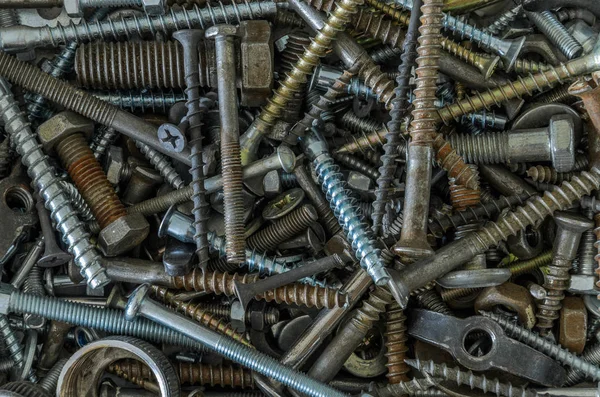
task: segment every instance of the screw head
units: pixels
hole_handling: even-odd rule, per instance
[[[187,140],[184,133],[177,125],[169,123],[163,123],[158,129],[157,135],[162,146],[167,150],[171,152],[179,153],[183,151],[187,145]]]
[[[577,233],[581,233],[593,227],[594,223],[589,219],[580,215],[568,212],[559,211],[555,213],[554,219],[557,226],[564,229]]]
[[[204,31],[199,29],[186,29],[184,30],[179,30],[173,33],[172,37],[180,43],[181,43],[184,48],[194,47],[198,45],[200,41],[204,40]]]
[[[238,28],[236,26],[225,24],[222,24],[213,26],[206,30],[205,39],[215,39],[219,38],[224,37],[236,36],[238,32]]]
[[[125,307],[125,317],[127,321],[134,321],[138,314],[141,308],[142,304],[146,298],[150,288],[149,284],[143,284],[138,287],[130,294],[129,298]]]
[[[288,173],[292,172],[296,165],[296,157],[291,148],[284,146],[279,146],[277,149],[277,155],[283,170]]]

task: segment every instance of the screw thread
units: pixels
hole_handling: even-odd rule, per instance
[[[37,296],[14,291],[11,295],[8,307],[10,312],[35,314],[53,320],[81,326],[88,327],[114,334],[133,336],[154,343],[166,343],[193,349],[197,351],[205,350],[201,345],[184,335],[146,319],[138,319],[134,322],[127,321],[120,310],[101,308],[65,301],[54,298]]]
[[[128,213],[140,213],[146,216],[166,211],[169,207],[189,201],[192,198],[193,192],[192,186],[187,186],[180,189],[170,192],[167,194],[143,201],[130,207],[127,208]]]
[[[597,251],[594,245],[596,241],[596,237],[593,229],[585,231],[582,235],[577,257],[578,269],[577,274],[591,276],[595,274],[594,269],[596,265],[595,258]],[[593,210],[587,209],[583,211],[588,219],[593,219]]]
[[[564,181],[569,181],[574,174],[573,172],[557,172],[554,168],[547,166],[542,166],[541,165],[530,167],[527,171],[527,176],[531,178],[534,182],[538,182],[556,184],[560,183]]]
[[[406,317],[403,311],[397,303],[393,302],[388,307],[386,314],[386,327],[384,335],[385,339],[387,361],[386,366],[388,370],[386,376],[390,384],[395,384],[409,380],[407,375],[410,370],[405,361],[408,350],[407,342],[408,336],[406,332],[407,328],[405,323]]]
[[[8,9],[0,9],[0,27],[7,27],[16,26],[20,25],[20,19],[18,14],[17,13],[16,9],[10,9],[6,8]]]
[[[347,295],[337,290],[325,287],[307,285],[294,283],[289,285],[273,289],[256,296],[256,299],[263,299],[269,302],[274,301],[277,303],[295,304],[307,307],[328,308],[343,307],[347,302]],[[258,275],[243,275],[204,271],[195,268],[192,272],[184,276],[171,277],[170,285],[175,288],[190,291],[213,293],[217,295],[234,296],[235,292],[234,288],[233,281],[236,280],[242,283],[253,283],[258,279]]]
[[[489,33],[498,36],[507,29],[509,25],[523,13],[523,9],[521,4],[520,4],[510,9],[495,17],[494,21],[483,30]]]
[[[453,143],[447,141],[442,134],[437,134],[433,142],[433,146],[436,152],[436,159],[444,169],[448,172],[448,176],[454,180],[456,184],[464,186],[469,189],[474,190],[480,190],[479,183],[479,175],[476,169],[469,166],[455,148]],[[453,134],[449,137],[452,139],[457,135]]]
[[[526,15],[547,38],[558,47],[561,52],[569,59],[577,57],[583,52],[583,48],[568,31],[565,26],[561,23],[551,11],[545,11],[541,12],[526,12]]]
[[[357,11],[357,7],[364,0],[341,0],[336,2],[337,6],[328,17],[323,26],[311,40],[311,44],[305,48],[304,52],[298,59],[279,86],[263,108],[261,112],[244,135],[246,139],[242,145],[248,150],[246,141],[257,135],[262,136],[268,133],[283,113],[288,102],[293,100],[295,96],[301,93],[305,86],[307,76],[313,73],[315,67],[326,54],[339,31],[343,31],[350,21],[350,17]]]
[[[160,34],[169,37],[173,31],[184,29],[205,29],[211,26],[222,23],[238,25],[242,20],[255,19],[273,19],[277,14],[277,6],[275,2],[264,1],[224,4],[216,0],[200,8],[196,5],[189,9],[170,9],[165,15],[147,16],[128,15],[128,17],[115,20],[88,22],[83,20],[79,23],[70,22],[66,25],[59,25],[52,27],[31,28],[27,30],[31,39],[27,41],[28,45],[37,47],[50,46],[56,47],[69,42],[82,43],[96,41],[119,41],[125,38],[133,37],[152,38]],[[19,39],[22,27],[1,28],[4,49],[24,44]]]
[[[371,291],[367,297],[356,310],[350,321],[354,327],[356,327],[359,331],[365,335],[379,319],[380,314],[385,312],[387,306],[393,302],[393,297],[386,287],[377,287],[372,291]]]
[[[493,164],[507,162],[509,158],[508,134],[505,132],[500,132],[496,133],[484,133],[476,136],[461,134],[454,134],[449,137],[450,145],[455,148],[458,153],[469,163],[488,164]]]
[[[402,49],[388,46],[383,46],[369,53],[374,63],[379,64],[383,64],[387,62],[392,59],[395,59],[403,53]]]
[[[414,295],[419,307],[432,311],[451,316],[454,315],[450,309],[445,303],[445,299],[443,299],[433,290],[426,290]]]
[[[57,152],[67,171],[102,228],[104,228],[118,219],[126,215],[125,207],[120,201],[114,189],[106,177],[99,162],[94,156],[83,135],[79,133],[77,133],[63,139],[57,146]]]
[[[79,0],[80,7],[85,8],[108,8],[121,7],[125,8],[132,7],[143,7],[143,0]]]
[[[10,143],[10,138],[8,135],[0,144],[0,178],[3,178],[7,176],[14,156],[13,150]]]
[[[413,360],[407,360],[407,364],[431,376],[443,379],[445,381],[454,381],[458,386],[465,385],[473,389],[477,388],[484,392],[488,392],[498,397],[504,396],[509,397],[536,397],[538,394],[534,391],[528,390],[522,387],[516,387],[508,382],[501,382],[496,379],[490,379],[483,375],[476,375],[471,371],[463,371],[457,368],[449,368],[446,363],[438,364],[432,361],[422,361],[418,358]]]
[[[449,188],[450,192],[450,198],[452,206],[456,211],[465,211],[467,208],[472,207],[480,203],[481,199],[481,191],[479,190],[470,189],[462,185],[458,185],[452,180],[449,182],[450,186]]]
[[[396,217],[387,227],[385,231],[386,238],[390,238],[395,239],[396,242],[400,237],[401,232],[403,224],[403,214],[401,211]]]
[[[417,378],[414,378],[409,381],[405,381],[394,384],[387,384],[383,389],[379,389],[380,395],[386,397],[407,395],[414,396],[418,392],[425,392],[436,385],[435,381],[430,378],[425,378],[421,379]]]
[[[248,246],[249,248],[265,252],[272,251],[281,243],[297,235],[308,228],[310,225],[318,220],[318,214],[312,205],[308,204],[302,206],[283,217],[277,220],[272,224],[254,234],[248,238]]]
[[[301,28],[305,26],[304,20],[299,16],[296,13],[288,11],[284,9],[279,9],[275,15],[273,19],[273,24],[278,27]]]
[[[243,193],[242,189],[243,183],[239,138],[227,142],[221,141],[221,158],[223,181],[223,193],[225,234],[227,238],[226,247],[227,261],[231,263],[242,263],[246,260],[245,249],[246,245],[245,234],[244,214],[245,210]]]
[[[154,382],[149,380],[148,378],[144,378],[132,375],[115,367],[111,365],[107,368],[107,372],[111,373],[145,390],[155,393],[155,394],[160,392],[158,385]]]
[[[21,162],[26,166],[34,184],[38,189],[57,226],[56,228],[60,231],[70,253],[74,254],[74,262],[79,268],[82,275],[91,287],[95,288],[106,284],[110,281],[100,263],[100,256],[89,240],[89,235],[70,203],[66,193],[63,189],[60,179],[56,175],[56,171],[42,150],[6,84],[2,81],[2,86],[0,90],[0,117],[5,121],[5,129],[11,137],[13,143],[21,158]],[[15,59],[1,53],[0,58],[11,61]],[[40,72],[39,76],[48,77],[45,73]]]
[[[596,365],[600,364],[600,344],[595,344],[586,348],[582,354],[580,358],[592,364]],[[582,382],[585,378],[586,374],[582,372],[575,369],[569,369],[567,373],[567,379],[562,387],[567,387],[575,385]]]
[[[541,333],[546,333],[549,329],[553,327],[555,320],[559,318],[559,313],[565,296],[564,291],[568,289],[570,281],[570,275],[569,271],[571,268],[572,260],[562,257],[559,253],[555,253],[553,260],[548,267],[548,271],[544,285],[547,293],[543,300],[537,304],[537,311],[536,316],[538,320],[536,324]]]
[[[14,331],[10,326],[8,319],[6,315],[0,315],[0,335],[2,336],[5,348],[8,350],[13,365],[18,368],[22,366],[24,362],[23,349]]]
[[[68,358],[64,358],[58,360],[47,373],[44,377],[38,384],[40,387],[50,393],[54,393],[56,390],[61,372],[68,360]]]
[[[89,222],[96,222],[95,218],[90,208],[81,195],[79,191],[76,186],[69,182],[61,181],[61,186],[66,193],[74,209],[84,221]]]
[[[596,267],[595,273],[600,276],[600,212],[596,212],[593,219],[594,219],[594,229],[593,229],[595,236],[596,240],[594,244],[595,249],[596,247],[597,253],[594,259],[595,259],[598,265]],[[600,281],[596,281],[596,286],[600,286]]]
[[[161,175],[167,183],[176,189],[180,189],[184,187],[185,183],[168,159],[161,153],[153,149],[148,145],[137,140],[136,145],[141,152]]]
[[[348,168],[359,172],[365,175],[374,180],[377,180],[380,175],[379,171],[363,160],[349,154],[341,153],[334,153],[333,158],[338,162]]]
[[[40,296],[46,295],[45,289],[42,282],[43,274],[42,270],[38,265],[34,265],[31,269],[26,280],[23,285],[22,291],[25,293],[28,293]]]
[[[481,290],[480,288],[458,288],[454,289],[442,289],[440,293],[441,298],[443,302],[448,302],[463,297],[470,295]]]
[[[565,365],[569,366],[573,369],[581,371],[595,381],[600,379],[600,369],[593,364],[577,356],[546,338],[542,337],[531,331],[512,323],[507,319],[501,316],[491,313],[485,312],[481,312],[482,316],[490,318],[499,324],[511,337],[516,339],[551,357]]]
[[[7,394],[11,396],[34,397],[46,397],[51,395],[51,393],[47,393],[36,384],[37,380],[26,381],[25,380],[9,382],[1,387],[3,394]]]
[[[342,126],[353,134],[368,133],[379,131],[383,129],[382,123],[378,120],[371,118],[367,117],[363,118],[359,118],[354,112],[348,111],[342,117],[340,121]],[[383,141],[381,144],[383,145]]]
[[[92,151],[94,155],[99,161],[104,155],[109,146],[111,146],[116,140],[119,136],[118,132],[112,128],[102,127],[98,129],[91,142],[89,146]]]
[[[389,277],[380,256],[380,250],[376,248],[374,239],[370,229],[363,220],[362,214],[357,210],[355,201],[348,189],[339,168],[327,152],[314,159],[315,170],[322,185],[322,189],[329,201],[335,215],[352,245],[363,269],[365,269],[377,284],[386,283]]]
[[[167,92],[160,90],[153,90],[133,91],[128,91],[106,92],[102,91],[90,92],[90,94],[102,100],[120,108],[126,110],[133,112],[138,111],[145,113],[149,112],[156,113],[167,113],[170,108],[177,102],[181,102],[185,100],[185,96],[181,93],[171,90]]]
[[[176,294],[166,288],[157,286],[152,286],[153,295],[161,302],[169,306],[178,312],[182,313],[208,328],[212,329],[233,339],[248,346],[252,346],[246,338],[244,334],[236,331],[232,326],[221,318],[211,313],[204,310],[202,304],[195,304],[179,300],[175,298]]]

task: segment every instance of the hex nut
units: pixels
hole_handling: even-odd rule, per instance
[[[250,21],[242,21],[239,26],[239,33],[241,37],[240,49],[241,69],[241,93],[240,102],[242,106],[256,107],[264,105],[271,94],[273,83],[274,61],[274,51],[271,36],[271,28],[268,21],[260,20],[254,20]]]
[[[87,139],[91,137],[94,131],[94,125],[92,121],[76,113],[69,111],[63,111],[45,122],[38,127],[38,137],[43,146],[44,150],[49,154],[53,154],[57,145],[65,138],[76,133],[83,133]]]
[[[143,215],[139,214],[129,214],[116,220],[104,228],[99,234],[98,243],[105,256],[115,256],[126,252],[139,245],[147,236],[149,232],[149,225]]]
[[[574,124],[573,119],[568,115],[556,115],[551,118],[549,126],[550,136],[550,142],[552,161],[554,168],[559,172],[568,172],[572,170],[575,164],[575,153]]]
[[[149,284],[142,284],[133,291],[131,293],[127,301],[124,312],[125,317],[128,321],[132,321],[136,318],[138,314],[142,304],[146,297],[149,291]]]
[[[587,310],[582,299],[578,297],[568,296],[563,300],[559,320],[559,344],[574,353],[579,354],[583,353],[587,338]]]
[[[595,284],[596,283],[594,275],[573,274],[571,276],[570,285],[568,289],[569,292],[577,294],[588,294],[590,293],[596,295]]]
[[[106,156],[105,165],[105,171],[107,178],[110,183],[114,185],[118,185],[121,181],[123,173],[123,169],[127,167],[127,163],[122,148],[117,146],[111,146],[108,151]]]
[[[81,7],[80,6],[80,0],[63,0],[63,6],[68,16],[74,18],[83,17],[83,11]]]
[[[142,4],[145,11],[148,15],[162,15],[165,13],[166,7],[164,0],[142,0]]]

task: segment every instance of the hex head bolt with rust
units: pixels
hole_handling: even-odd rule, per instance
[[[126,252],[138,245],[146,238],[149,232],[149,224],[141,214],[127,214],[124,206],[120,201],[114,189],[104,173],[100,164],[87,144],[86,135],[91,135],[93,128],[91,121],[71,112],[63,112],[40,125],[38,133],[46,151],[56,151],[64,166],[98,221],[102,229],[99,236],[99,245],[105,255],[112,256]]]
[[[564,291],[568,289],[570,281],[570,271],[573,259],[575,259],[581,238],[583,232],[593,227],[593,222],[587,218],[582,216],[564,212],[558,212],[554,218],[557,225],[557,230],[553,250],[553,258],[552,262],[548,267],[548,275],[543,287],[547,290],[547,294],[542,302],[538,303],[538,310],[536,316],[538,320],[537,325],[542,335],[546,335],[553,326],[555,320],[558,319],[560,310],[562,306],[561,302],[565,298]]]
[[[526,130],[515,130],[506,132],[490,133],[484,133],[476,136],[452,134],[449,138],[449,142],[469,163],[486,164],[551,161],[555,169],[560,172],[569,172],[575,164],[576,140],[577,133],[570,115],[554,115],[550,120],[549,127]]]
[[[346,395],[305,375],[281,364],[274,359],[193,322],[193,321],[171,311],[153,301],[147,297],[149,288],[146,284],[134,290],[129,299],[126,310],[126,318],[132,321],[138,316],[143,316],[184,334],[231,360],[303,393],[315,397],[342,397]]]
[[[245,236],[243,190],[238,108],[238,102],[236,84],[235,55],[234,41],[237,34],[237,28],[231,25],[216,25],[206,30],[206,39],[215,39],[216,61],[218,80],[220,128],[220,142],[223,182],[223,203],[225,223],[227,262],[238,264],[245,261]]]

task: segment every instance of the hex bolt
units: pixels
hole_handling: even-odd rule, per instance
[[[242,345],[169,310],[153,301],[147,297],[149,288],[146,284],[135,290],[129,299],[125,313],[128,320],[133,321],[138,316],[143,316],[185,334],[234,362],[238,363],[294,389],[311,396],[320,397],[343,397],[345,394],[314,380],[309,377],[283,365],[274,359],[259,352]]]
[[[39,129],[39,134],[47,150],[56,151],[67,171],[102,228],[99,237],[99,245],[105,255],[114,256],[128,251],[142,242],[147,236],[149,232],[149,225],[143,216],[136,214],[127,214],[124,206],[119,199],[103,171],[101,166],[88,145],[84,133],[93,130],[93,125],[86,119],[71,112],[63,112],[41,125]],[[64,123],[63,130],[60,130],[60,123]]]
[[[561,23],[551,11],[535,12],[526,11],[525,13],[528,19],[533,22],[536,27],[554,44],[558,47],[558,48],[569,60],[580,56],[583,52],[583,48],[569,32],[565,26]]]
[[[36,204],[36,208],[40,221],[40,227],[44,240],[44,251],[40,258],[37,261],[37,265],[43,267],[53,267],[63,265],[72,259],[72,255],[65,252],[58,246],[56,239],[55,232],[51,224],[50,215],[48,211],[45,207],[42,200],[39,196]]]
[[[173,10],[165,15],[138,16],[133,14],[125,18],[89,23],[83,20],[78,24],[71,22],[65,26],[60,24],[55,27],[44,27],[14,26],[0,29],[1,34],[0,45],[1,49],[44,47],[50,46],[54,47],[71,42],[81,43],[99,40],[111,40],[118,41],[131,37],[153,37],[160,33],[169,38],[174,31],[182,29],[205,29],[210,26],[222,23],[239,23],[243,20],[252,19],[274,19],[279,11],[276,3],[270,1],[237,3],[226,5],[218,1],[199,9],[197,5],[190,9]]]
[[[59,178],[55,176],[55,169],[50,163],[48,158],[40,148],[35,136],[29,127],[5,82],[1,80],[0,87],[0,114],[5,123],[5,129],[10,136],[16,150],[21,156],[22,163],[27,166],[28,172],[51,214],[70,252],[74,254],[74,262],[90,287],[95,288],[108,284],[110,281],[100,263],[100,256],[90,242],[89,235],[70,204],[67,196],[60,183]]]
[[[389,276],[380,255],[380,251],[376,246],[370,229],[363,220],[348,189],[339,168],[334,162],[322,137],[318,137],[313,129],[312,133],[303,138],[301,142],[308,158],[313,161],[323,191],[330,200],[330,205],[354,250],[356,256],[360,261],[361,267],[367,271],[377,285],[383,285],[388,282]]]
[[[318,214],[312,205],[306,204],[292,211],[292,212],[277,220],[272,224],[250,236],[247,242],[249,248],[265,252],[273,250],[281,243],[295,236],[303,231],[318,220]]]
[[[522,206],[500,216],[496,222],[489,222],[480,229],[439,249],[433,256],[422,260],[398,272],[393,274],[394,280],[396,297],[403,308],[405,306],[411,291],[418,289],[469,260],[476,255],[484,252],[491,246],[495,245],[528,226],[541,221],[548,215],[560,210],[564,210],[590,191],[597,189],[600,185],[600,169],[594,167],[588,172],[583,172],[569,182],[564,182],[552,192],[546,191],[543,197],[532,197]]]
[[[489,164],[546,161],[552,161],[554,168],[560,172],[566,172],[571,170],[575,163],[576,134],[572,117],[567,115],[555,115],[551,117],[549,127],[527,130],[515,130],[506,132],[486,133],[475,136],[454,134],[449,137],[450,144],[463,156],[467,162]]]
[[[552,342],[552,341],[518,325],[513,323],[503,316],[487,312],[479,312],[482,316],[490,318],[499,324],[509,336],[528,345],[537,350],[556,360],[562,364],[575,370],[579,370],[591,379],[595,381],[600,379],[600,368],[570,352],[566,349]]]
[[[283,273],[272,275],[265,279],[258,280],[253,283],[246,284],[234,279],[233,283],[236,295],[244,309],[246,309],[254,297],[263,293],[269,290],[278,288],[294,282],[298,280],[336,268],[340,268],[345,265],[344,261],[336,254],[329,256],[300,266]]]
[[[545,335],[553,326],[556,319],[558,319],[560,310],[562,307],[562,301],[565,297],[564,292],[569,287],[570,279],[570,271],[573,259],[575,259],[579,245],[583,232],[593,227],[593,222],[589,219],[582,216],[564,212],[557,212],[554,218],[557,225],[556,237],[554,242],[552,263],[548,267],[548,272],[544,286],[547,291],[547,295],[538,305],[536,316],[538,320],[537,325],[542,335]]]
[[[296,157],[293,152],[289,147],[279,146],[274,154],[263,159],[254,162],[243,168],[243,180],[249,180],[255,177],[263,175],[272,170],[282,169],[290,173],[295,166]],[[166,211],[172,206],[180,204],[190,200],[193,194],[193,186],[187,186],[180,189],[135,205],[127,209],[128,213],[140,213],[144,215],[150,215]],[[205,179],[204,184],[207,194],[213,193],[221,189],[223,185],[223,179],[221,174],[213,177]]]
[[[231,25],[217,25],[206,30],[206,39],[215,40],[216,60],[218,79],[219,105],[220,127],[221,125],[220,141],[223,183],[223,198],[225,225],[225,233],[227,241],[227,262],[239,264],[245,261],[244,206],[242,188],[242,172],[239,125],[237,92],[236,87],[235,53],[234,40],[237,34],[237,28]]]

